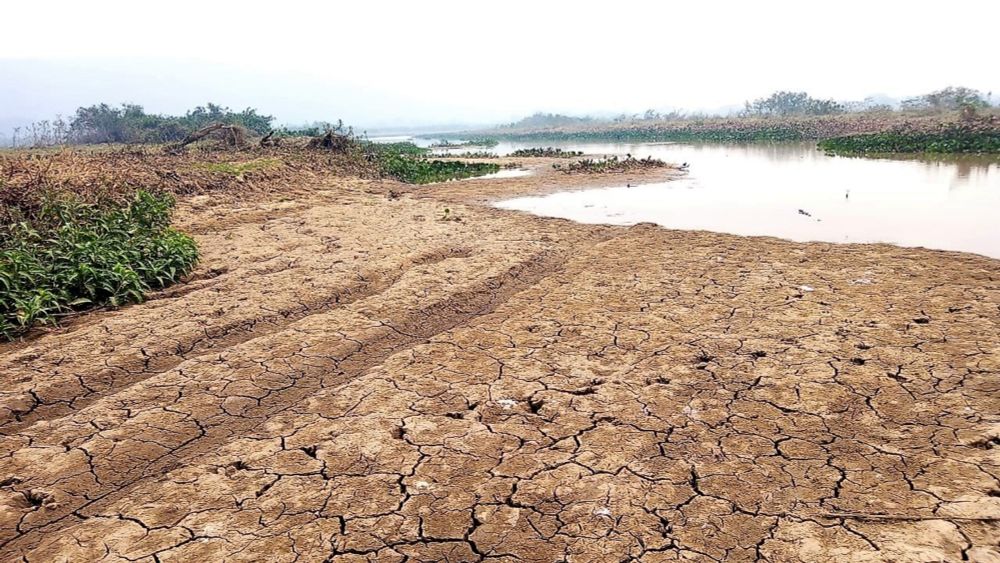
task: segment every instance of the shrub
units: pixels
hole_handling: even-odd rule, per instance
[[[781,91],[773,93],[769,98],[760,98],[752,102],[746,101],[744,114],[750,116],[778,116],[801,115],[825,115],[843,113],[845,109],[843,105],[831,99],[826,100],[813,98],[805,92],[796,92]]]
[[[146,113],[142,106],[134,104],[124,104],[118,107],[101,104],[78,108],[68,127],[66,137],[59,142],[82,143],[163,143],[181,140],[190,133],[212,123],[222,123],[241,126],[255,133],[264,134],[270,131],[273,117],[259,114],[254,108],[248,108],[240,112],[234,112],[228,108],[215,104],[209,103],[186,112],[184,116],[172,116]]]
[[[188,273],[197,261],[198,254],[194,240],[168,226],[174,201],[170,196],[139,192],[125,204],[90,204],[67,198],[49,201],[32,219],[5,226],[0,234],[0,336],[11,340],[37,323],[54,324],[61,316],[79,310],[102,305],[118,306],[130,302],[141,302],[148,290],[169,285]]]

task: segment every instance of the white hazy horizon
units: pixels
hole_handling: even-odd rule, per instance
[[[806,91],[815,97],[857,101],[875,93],[900,99],[953,85],[1000,93],[1000,72],[996,72],[998,2],[959,0],[943,3],[844,1],[826,5],[786,1],[737,2],[605,3],[508,1],[504,3],[371,1],[344,5],[337,3],[244,1],[147,3],[117,1],[37,1],[3,6],[7,23],[0,46],[0,131],[11,124],[72,114],[76,107],[98,103],[138,103],[151,112],[176,114],[210,101],[238,109],[251,106],[287,125],[338,119],[363,127],[505,123],[538,111],[586,115],[680,108],[695,111],[727,109],[778,90]]]

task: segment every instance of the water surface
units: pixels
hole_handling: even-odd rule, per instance
[[[988,158],[963,157],[934,160],[905,159],[893,160],[825,156],[811,144],[747,145],[619,144],[561,143],[552,146],[591,153],[657,157],[676,163],[688,162],[690,169],[685,179],[631,188],[621,185],[505,200],[497,206],[590,223],[631,224],[648,221],[670,228],[714,231],[742,235],[769,235],[797,241],[821,241],[843,243],[876,242],[973,252],[1000,258],[1000,161]],[[503,143],[494,149],[502,155],[520,147],[539,145]]]

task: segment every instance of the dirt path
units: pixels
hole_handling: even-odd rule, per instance
[[[336,178],[261,201],[214,201],[204,196],[183,201],[179,221],[199,239],[205,257],[195,279],[140,305],[87,316],[63,331],[0,350],[0,483],[0,561],[651,561],[678,560],[863,561],[1000,561],[1000,262],[970,255],[879,246],[839,246],[666,230],[647,225],[625,228],[578,225],[483,207],[490,197],[607,180],[557,175],[540,163],[538,176],[505,180],[475,180],[419,189]]]

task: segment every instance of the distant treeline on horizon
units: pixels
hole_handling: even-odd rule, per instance
[[[285,135],[320,135],[326,130],[340,130],[344,123],[317,122],[310,126],[292,127],[274,127],[274,116],[263,114],[253,107],[238,111],[213,103],[197,107],[179,116],[149,113],[139,104],[122,104],[118,107],[102,103],[79,108],[68,120],[60,117],[13,128],[9,137],[0,131],[0,146],[17,147],[39,147],[69,144],[134,143],[162,143],[175,142],[204,126],[218,122],[240,126],[257,135],[265,135],[273,131]],[[745,102],[743,110],[729,115],[713,115],[675,111],[664,113],[651,109],[641,114],[623,114],[607,118],[546,113],[537,113],[515,122],[497,126],[499,130],[508,129],[551,128],[563,126],[641,121],[677,121],[726,117],[749,118],[772,118],[834,115],[865,112],[940,112],[961,111],[970,112],[995,107],[992,94],[965,87],[949,87],[899,101],[884,97],[871,97],[859,102],[839,102],[832,99],[817,99],[804,92],[777,91],[768,97]]]

